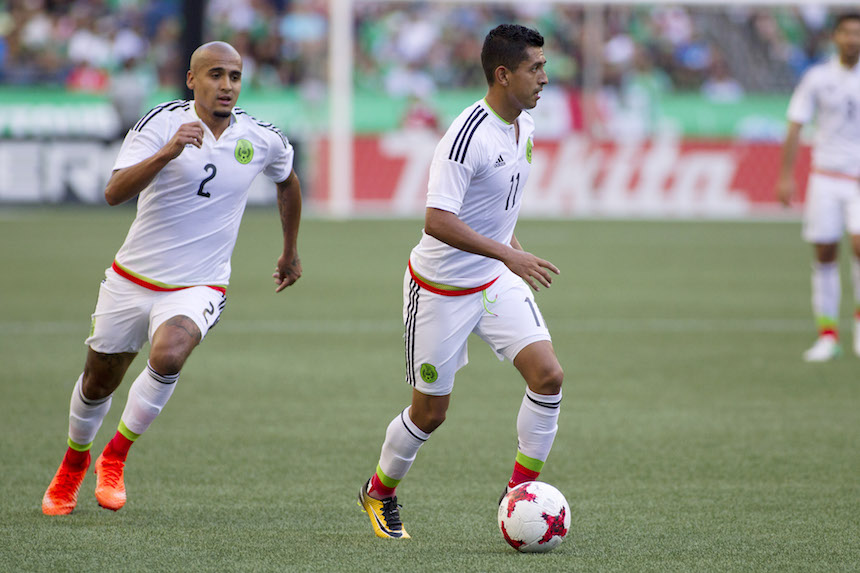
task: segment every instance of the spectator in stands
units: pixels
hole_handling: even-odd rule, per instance
[[[110,81],[107,71],[103,68],[94,67],[89,61],[84,60],[74,67],[67,77],[65,86],[68,90],[73,91],[93,93],[102,93],[106,92]]]
[[[711,101],[719,103],[728,103],[740,100],[744,95],[744,91],[743,87],[737,79],[733,77],[725,60],[721,55],[715,54],[708,71],[708,75],[702,85],[701,89],[701,93]]]
[[[153,75],[137,58],[129,57],[123,61],[121,69],[111,75],[109,89],[110,98],[120,120],[120,124],[116,137],[121,137],[134,126],[146,110],[146,102],[154,86]]]

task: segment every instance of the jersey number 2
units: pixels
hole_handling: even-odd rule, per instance
[[[202,180],[198,189],[197,195],[208,198],[210,197],[210,193],[203,190],[206,183],[213,179],[217,173],[217,169],[215,165],[210,163],[210,164],[205,165],[204,170],[208,172],[211,168],[211,173],[209,176]]]

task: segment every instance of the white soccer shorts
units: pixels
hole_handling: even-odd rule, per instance
[[[467,339],[473,332],[490,345],[500,360],[506,358],[512,362],[522,349],[534,342],[552,339],[529,286],[518,276],[506,269],[502,275],[484,291],[462,296],[449,296],[433,293],[419,286],[407,270],[404,279],[404,301],[403,312],[405,329],[406,381],[424,395],[444,396],[452,392],[456,372],[468,363]]]
[[[110,268],[105,273],[106,277],[101,283],[98,300],[92,318],[91,333],[84,343],[97,352],[107,354],[130,352],[138,352],[145,342],[151,339],[158,327],[170,318],[181,315],[191,318],[200,330],[202,339],[219,319],[226,303],[226,295],[207,286],[197,286],[174,291],[154,291],[138,285],[122,277]]]
[[[803,220],[803,237],[808,243],[823,244],[839,243],[846,229],[850,235],[860,235],[860,180],[814,172],[809,177]]]

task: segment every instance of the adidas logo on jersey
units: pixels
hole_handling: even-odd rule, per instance
[[[501,167],[505,165],[505,161],[501,155],[500,154],[494,165],[495,168]]]

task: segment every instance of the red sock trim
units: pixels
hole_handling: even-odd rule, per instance
[[[517,462],[515,462],[514,469],[508,484],[508,488],[512,488],[522,483],[536,480],[540,473],[526,468]]]
[[[75,468],[84,468],[88,466],[90,461],[90,454],[89,450],[83,452],[68,448],[66,452],[62,464]]]
[[[378,476],[374,473],[371,479],[370,487],[369,488],[369,492],[372,492],[378,495],[383,499],[395,496],[395,488],[390,488],[386,486],[379,480]]]
[[[118,431],[107,445],[104,452],[108,452],[111,457],[119,458],[125,460],[131,446],[134,442],[128,439]]]
[[[838,340],[838,332],[835,328],[831,327],[827,327],[820,329],[819,336],[832,336],[833,338]]]

